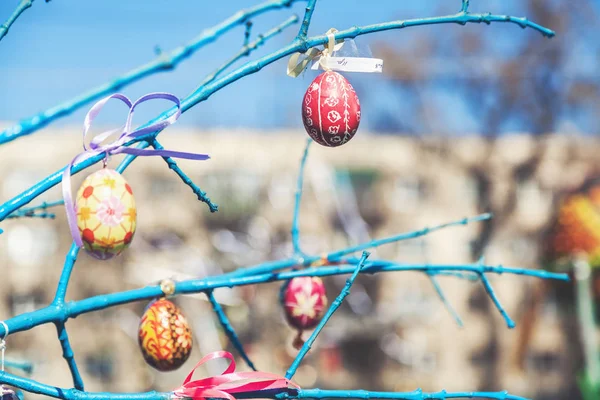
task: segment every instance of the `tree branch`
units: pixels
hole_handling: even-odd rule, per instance
[[[155,73],[172,70],[180,63],[189,57],[202,47],[217,40],[220,36],[237,26],[260,14],[273,10],[290,7],[295,0],[270,0],[243,11],[238,12],[221,23],[203,31],[200,35],[185,45],[175,48],[171,52],[161,54],[154,60],[138,67],[122,75],[83,94],[21,121],[17,124],[0,132],[0,145],[30,134],[45,126],[55,120],[68,115],[87,104]],[[2,30],[0,26],[0,40],[2,36]],[[29,2],[24,0],[20,3]]]
[[[316,4],[316,0],[309,0],[306,8],[301,27],[296,38],[296,39],[301,41],[306,39],[310,25],[312,17]]]
[[[529,21],[525,18],[486,14],[460,14],[455,15],[397,21],[351,28],[334,34],[336,40],[341,39],[354,38],[361,35],[389,30],[419,26],[437,24],[457,23],[463,25],[467,23],[478,23],[505,22],[516,23],[523,27],[530,27],[549,37],[554,36],[554,32]],[[205,100],[211,95],[221,89],[244,77],[257,72],[266,66],[295,52],[305,51],[309,48],[325,44],[328,40],[327,35],[321,35],[302,41],[295,40],[292,44],[252,62],[247,63],[224,77],[197,90],[181,101],[181,112],[184,113],[192,107]],[[63,168],[0,207],[0,221],[4,220],[8,214],[26,204],[38,196],[56,185],[60,180]],[[74,165],[72,171],[76,173],[94,164],[103,159],[105,155],[101,154]],[[153,132],[139,137],[124,144],[127,147],[155,136],[160,132]],[[144,126],[166,119],[170,115],[176,110],[172,107]]]
[[[33,0],[21,0],[12,14],[4,24],[0,25],[0,41],[7,34],[9,30],[12,25],[26,9],[30,8],[33,4]]]

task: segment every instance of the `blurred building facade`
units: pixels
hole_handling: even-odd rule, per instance
[[[478,137],[424,139],[361,134],[339,150],[312,145],[308,161],[300,217],[301,244],[307,253],[318,254],[377,238],[431,226],[490,211],[495,214],[493,221],[448,229],[417,239],[386,245],[374,250],[371,256],[406,263],[471,264],[484,255],[486,263],[538,269],[542,232],[548,226],[561,193],[582,183],[599,165],[600,142],[590,137],[508,135],[491,141]],[[428,277],[417,273],[390,273],[359,277],[348,299],[324,330],[295,379],[302,386],[408,391],[420,387],[427,391],[502,390],[539,400],[574,399],[575,375],[582,369],[573,317],[562,315],[550,290],[538,314],[527,346],[522,345],[525,310],[538,283],[535,279],[507,275],[489,277],[499,297],[518,327],[509,330],[479,282],[447,277],[438,279],[447,297],[464,321],[464,328],[459,328],[438,298]],[[139,158],[124,174],[133,189],[138,209],[138,227],[131,247],[117,259],[101,263],[81,252],[69,286],[68,301],[135,288],[170,277],[176,280],[214,275],[240,267],[291,256],[290,233],[298,168],[307,135],[301,131],[271,133],[174,130],[161,136],[166,148],[211,154],[209,162],[180,161],[181,167],[220,207],[213,215],[158,157]],[[191,322],[195,341],[192,356],[178,372],[159,373],[146,366],[137,345],[137,328],[145,303],[128,305],[78,317],[67,324],[76,359],[80,364],[87,390],[125,392],[172,389],[179,386],[191,368],[206,353],[224,348],[233,352],[203,295],[178,297],[175,301]],[[63,208],[56,208],[56,220],[24,219],[2,221],[0,240],[0,272],[3,278],[0,311],[3,319],[50,303],[71,241]],[[259,369],[282,374],[296,354],[291,345],[294,332],[286,326],[278,302],[279,283],[217,290],[216,294]],[[63,166],[82,149],[78,129],[50,131],[0,147],[0,201],[4,202]],[[49,384],[66,387],[73,386],[53,326],[44,326],[8,337],[8,358],[26,358],[36,363],[32,377]],[[326,279],[330,301],[340,292],[347,276]],[[60,184],[30,205],[61,199]],[[72,177],[74,191],[88,173],[101,166]],[[215,365],[201,372],[214,375],[222,371]],[[109,164],[116,168],[117,156]]]

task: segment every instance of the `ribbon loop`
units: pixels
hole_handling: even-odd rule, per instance
[[[128,109],[131,109],[132,105],[131,101],[125,96],[119,93],[115,93],[102,99],[93,105],[86,115],[84,120],[83,141],[83,147],[85,151],[96,149],[100,143],[112,134],[113,134],[124,129],[120,128],[97,135],[90,143],[90,147],[88,148],[85,141],[91,127],[92,123],[105,105],[110,99],[118,99],[127,105]]]
[[[181,106],[179,98],[169,93],[156,92],[145,95],[132,103],[125,95],[118,93],[105,97],[93,105],[84,118],[83,143],[84,152],[75,156],[63,171],[62,180],[63,195],[69,227],[74,241],[79,248],[83,246],[76,219],[76,212],[73,202],[70,178],[73,165],[94,156],[105,153],[104,168],[106,166],[109,156],[117,154],[128,154],[138,156],[152,156],[173,157],[194,160],[205,160],[210,159],[209,155],[165,150],[150,150],[126,147],[126,143],[148,133],[159,131],[176,122],[181,114]],[[113,98],[121,101],[127,105],[129,109],[125,125],[122,127],[95,135],[88,147],[85,142],[93,121],[107,102]],[[142,103],[153,99],[162,99],[172,101],[176,106],[176,112],[166,118],[131,132],[131,125],[135,107]],[[112,142],[106,144],[102,143],[117,132],[119,134],[118,138]]]
[[[326,33],[328,41],[321,51],[314,47],[303,53],[295,53],[289,58],[287,70],[287,75],[296,78],[313,62],[311,69],[316,70],[320,68],[327,71],[363,72],[368,73],[377,72],[381,73],[383,68],[383,60],[370,57],[354,57],[350,56],[342,57],[334,57],[333,54],[341,50],[345,43],[344,39],[335,40],[335,35],[338,31],[334,28],[330,28]],[[351,50],[350,54],[357,53],[356,50]]]
[[[294,388],[300,387],[284,377],[274,374],[254,371],[248,372],[235,372],[235,362],[231,353],[224,351],[218,351],[209,354],[204,357],[198,362],[184,381],[181,387],[173,391],[174,396],[180,398],[190,398],[197,400],[212,398],[221,398],[231,400],[236,398],[231,394],[247,392],[254,392],[268,390],[275,390],[284,391],[290,389],[290,385]],[[230,361],[229,365],[221,375],[201,379],[192,381],[193,375],[197,368],[206,362],[217,358],[224,358]]]
[[[335,28],[330,28],[326,33],[328,40],[327,46],[320,50],[314,47],[309,49],[306,53],[295,53],[291,56],[288,63],[287,74],[292,77],[297,77],[307,68],[309,63],[318,60],[320,63],[322,59],[329,57],[336,51],[342,48],[345,40],[341,40],[337,44],[335,38],[335,33],[338,32]]]

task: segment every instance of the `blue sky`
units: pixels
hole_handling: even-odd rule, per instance
[[[198,35],[204,28],[211,27],[242,8],[257,4],[261,0],[230,0],[217,2],[169,0],[105,0],[101,1],[53,0],[48,3],[38,0],[19,19],[0,43],[0,121],[13,121],[27,117],[86,91],[154,58],[154,50],[157,45],[166,52]],[[204,127],[249,127],[254,129],[301,128],[299,105],[306,88],[316,73],[310,72],[294,80],[285,74],[286,60],[281,60],[217,93],[181,117],[177,124]],[[309,34],[321,34],[331,27],[341,29],[356,25],[456,12],[461,4],[459,0],[429,1],[365,0],[319,0]],[[205,76],[238,50],[242,43],[244,27],[238,27],[183,62],[174,71],[153,75],[120,91],[133,99],[149,92],[166,91],[181,97],[188,95]],[[495,29],[497,51],[509,51],[520,35],[531,34],[513,26],[491,27],[476,25],[465,27],[451,25],[375,34],[357,39],[360,44],[368,44],[375,40],[402,47],[418,37],[419,29],[434,29],[440,32],[440,40],[446,40],[443,35],[459,29]],[[387,107],[386,92],[391,90],[382,74],[347,74],[350,81],[363,91],[370,107]],[[253,37],[286,19],[293,12],[302,15],[305,2],[300,2],[292,8],[267,13],[254,20]],[[472,10],[520,14],[519,2],[515,0],[473,2]],[[251,55],[252,60],[291,41],[298,28],[294,26]],[[84,107],[70,116],[62,119],[54,124],[81,124],[88,107]],[[0,5],[0,20],[4,21],[15,7],[17,0],[1,0]],[[465,120],[465,129],[469,128],[468,112],[458,103],[450,112]],[[154,105],[139,111],[139,122],[154,115],[162,106]],[[113,113],[103,118],[103,122],[120,123],[123,115]],[[363,112],[362,126],[371,127],[368,112]],[[452,102],[452,92],[439,96],[440,101]]]

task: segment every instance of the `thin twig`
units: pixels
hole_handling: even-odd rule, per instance
[[[200,189],[181,169],[178,165],[175,160],[170,157],[162,157],[168,165],[170,169],[174,171],[181,179],[185,184],[189,186],[200,201],[205,203],[208,205],[211,212],[218,212],[218,205],[214,204],[203,190]],[[156,139],[152,141],[152,145],[155,149],[160,150],[165,149]]]
[[[69,340],[67,332],[64,323],[56,323],[57,332],[59,341],[61,345],[63,352],[63,357],[66,361],[69,367],[71,373],[75,388],[82,391],[84,390],[84,386],[83,381],[79,372]]]
[[[205,292],[225,333],[241,356],[249,367],[253,370],[257,370],[255,366],[245,351],[243,346],[236,332],[233,327],[229,321],[222,308],[215,298],[212,290]]]
[[[549,37],[553,37],[555,33],[551,30],[529,21],[525,18],[487,14],[468,14],[461,13],[449,16],[403,20],[351,28],[346,30],[336,32],[334,36],[336,40],[354,38],[358,36],[378,32],[427,25],[457,23],[463,25],[467,23],[479,23],[504,22],[515,23],[523,27],[530,27]],[[299,51],[306,51],[310,48],[325,44],[329,39],[325,34],[302,41],[296,40],[290,44],[253,62],[249,62],[220,79],[213,82],[196,91],[182,100],[181,105],[181,113],[185,112],[199,103],[206,100],[214,93],[244,77],[260,71],[265,66]],[[63,169],[61,169],[11,200],[0,207],[0,221],[4,220],[7,215],[31,201],[60,182]],[[74,174],[104,159],[104,154],[98,154],[74,165],[71,172]],[[159,132],[145,134],[122,145],[130,146],[156,136]],[[176,108],[171,108],[149,122],[145,126],[165,119],[174,112]],[[0,144],[3,138],[0,134]]]
[[[332,303],[328,310],[319,322],[307,341],[302,346],[285,375],[286,379],[291,380],[298,368],[300,364],[312,346],[312,345],[321,331],[335,312],[341,305],[343,301],[350,293],[350,289],[362,268],[363,268],[365,262],[369,255],[368,251],[363,253],[362,257],[355,269],[351,277],[346,282],[345,286],[337,297]]]
[[[301,161],[298,176],[295,197],[294,211],[293,215],[291,233],[292,242],[293,246],[294,256],[299,257],[303,257],[303,253],[300,246],[299,235],[299,213],[303,190],[304,175],[307,157],[312,139],[308,138]]]
[[[44,111],[0,132],[0,145],[30,134],[45,126],[51,122],[68,115],[85,105],[91,102],[153,74],[160,72],[173,70],[176,66],[206,45],[213,42],[226,32],[256,16],[268,11],[290,7],[292,3],[299,0],[270,0],[243,11],[238,12],[219,24],[205,30],[197,37],[185,45],[178,47],[167,53],[162,53],[154,60],[131,70],[123,75],[116,77],[109,82],[92,89],[87,92]]]
[[[4,24],[0,25],[0,41],[7,34],[10,28],[19,17],[24,11],[32,6],[34,0],[21,0],[17,6],[15,10],[9,18]]]
[[[443,303],[447,310],[451,315],[454,319],[459,327],[463,327],[464,324],[460,316],[452,306],[447,299],[435,275],[431,274],[428,274],[430,280],[435,289],[438,296]]]
[[[311,21],[315,8],[317,0],[309,0],[306,8],[301,27],[297,36],[297,40],[305,40],[307,36]]]
[[[461,12],[466,13],[468,12],[469,4],[469,0],[462,0],[462,3]]]

